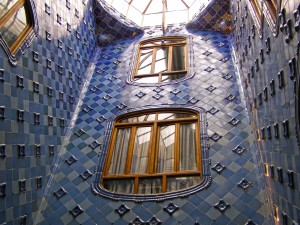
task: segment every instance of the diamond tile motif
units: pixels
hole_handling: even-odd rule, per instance
[[[241,121],[237,120],[239,119],[233,118],[228,122],[231,124],[235,126],[236,125]]]
[[[232,77],[232,75],[231,74],[227,74],[221,77],[226,80],[230,80]]]
[[[140,98],[141,98],[146,95],[144,92],[141,91],[135,95]]]
[[[53,193],[58,199],[62,197],[68,193],[64,188],[60,188],[60,189]]]
[[[122,103],[118,105],[117,108],[121,110],[127,107],[125,104]]]
[[[211,92],[215,90],[217,88],[213,86],[211,85],[205,89]]]
[[[222,163],[217,162],[212,168],[214,170],[219,174],[223,171],[226,167],[221,164]]]
[[[248,220],[246,224],[244,225],[257,225],[251,220],[252,219]],[[296,224],[295,223],[295,225],[296,225]]]
[[[244,178],[236,185],[239,185],[237,186],[241,188],[245,191],[249,190],[247,189],[249,188],[253,186],[254,185],[250,182],[249,182]]]
[[[238,145],[238,146],[235,147],[232,151],[239,155],[242,155],[243,153],[246,149]]]
[[[138,217],[137,217],[128,224],[130,225],[143,225],[146,223]]]
[[[91,172],[88,170],[87,170],[81,174],[80,175],[84,180],[88,179],[91,175],[92,177],[92,172]]]
[[[192,98],[187,101],[193,104],[196,104],[199,100],[193,97],[194,98]]]
[[[82,110],[87,113],[91,111],[93,109],[91,107],[88,106]]]
[[[101,116],[95,120],[100,123],[101,123],[105,121],[106,120],[108,120],[103,116]]]
[[[221,138],[222,138],[222,136],[216,133],[213,134],[209,137],[216,142]]]
[[[77,160],[73,155],[71,156],[67,159],[64,161],[69,165],[71,165],[77,161]]]
[[[161,221],[154,216],[148,221],[147,222],[146,224],[149,225],[147,224],[152,225],[160,225],[163,223]]]
[[[130,210],[129,207],[127,207],[123,202],[116,210],[115,208],[115,212],[117,212],[121,217],[125,214]]]
[[[175,95],[179,94],[181,91],[178,89],[174,89],[170,92],[173,93]]]
[[[213,115],[214,115],[218,112],[220,111],[214,107],[212,107],[208,112]]]
[[[228,61],[230,59],[226,57],[223,58],[219,60],[224,63]]]
[[[203,55],[208,56],[212,54],[213,53],[209,51],[205,51],[203,54]]]
[[[158,94],[154,95],[153,98],[156,98],[154,99],[158,100],[163,97],[162,95]]]
[[[89,145],[92,149],[98,148],[96,147],[100,146],[100,143],[96,140]]]
[[[103,98],[106,102],[107,101],[113,97],[108,94],[102,97],[102,100]]]
[[[85,131],[82,129],[79,130],[74,134],[79,137],[83,135],[84,133],[85,135]]]
[[[156,92],[159,93],[164,90],[164,89],[160,87],[156,87],[156,88],[152,90]]]
[[[81,205],[79,205],[75,206],[71,211],[70,209],[70,212],[75,219],[78,215],[79,215],[85,211],[79,206]]]
[[[208,67],[205,69],[204,70],[210,73],[211,72],[215,69],[213,68],[209,66],[210,67]]]
[[[168,205],[163,208],[169,215],[172,215],[175,211],[179,209],[179,207],[172,202],[171,201]]]
[[[231,206],[225,202],[225,201],[221,199],[218,203],[213,206],[220,211],[221,213],[225,213],[223,212],[227,211],[225,210]]]
[[[236,97],[231,94],[230,94],[224,99],[230,100],[228,101],[233,101]]]

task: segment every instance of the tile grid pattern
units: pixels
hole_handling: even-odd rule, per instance
[[[64,146],[67,151],[62,157],[67,160],[72,156],[77,160],[71,164],[61,161],[60,169],[55,173],[51,190],[53,194],[63,188],[67,193],[59,198],[49,193],[45,198],[46,203],[41,212],[40,224],[59,223],[106,224],[127,224],[135,221],[149,221],[156,218],[164,224],[193,224],[197,221],[201,221],[201,224],[237,224],[246,223],[250,218],[257,224],[266,224],[267,207],[264,203],[262,185],[257,177],[257,166],[252,157],[252,151],[249,146],[249,119],[245,110],[245,104],[238,87],[237,80],[231,60],[230,43],[227,36],[211,32],[190,32],[194,39],[195,63],[196,73],[195,77],[182,83],[160,87],[142,87],[127,85],[125,81],[127,71],[130,67],[133,50],[133,43],[141,37],[130,40],[123,40],[98,50],[94,60],[94,71],[74,128],[70,132],[70,142]],[[105,133],[106,119],[119,113],[122,108],[134,108],[147,105],[158,105],[161,104],[171,104],[196,105],[208,111],[215,107],[220,111],[212,113],[207,113],[209,136],[215,133],[219,136],[218,140],[210,140],[210,159],[212,168],[218,162],[225,167],[219,172],[211,171],[213,178],[212,184],[207,189],[186,198],[175,199],[171,202],[179,208],[170,215],[165,209],[171,201],[159,202],[147,202],[140,204],[130,201],[123,202],[115,201],[93,195],[90,185],[94,182],[94,175],[84,179],[80,175],[88,170],[94,173],[99,161],[99,154]],[[122,216],[116,211],[123,203],[130,209]],[[188,34],[184,27],[170,27],[169,32],[180,29],[180,34]],[[79,205],[84,211],[75,216],[68,212],[74,209],[78,210]],[[233,151],[238,145],[246,149],[242,154],[238,154]],[[222,214],[222,203],[229,204]],[[241,122],[234,124],[229,123],[233,118]],[[206,90],[211,85],[217,88],[213,90]],[[96,140],[100,145],[94,148]],[[153,98],[159,93],[161,98]],[[212,70],[206,71],[209,64]],[[231,94],[233,98],[225,99]],[[207,57],[207,51],[212,52]],[[145,94],[139,96],[140,91]],[[225,56],[230,60],[224,60]],[[161,31],[155,30],[156,34]],[[239,185],[244,179],[244,183]]]

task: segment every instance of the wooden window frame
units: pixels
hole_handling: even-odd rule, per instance
[[[188,70],[188,40],[186,37],[176,36],[165,36],[167,37],[163,37],[153,38],[139,43],[136,64],[134,71],[133,79],[148,77],[158,77],[158,82],[154,82],[157,83],[162,83],[162,76],[165,75],[175,75],[181,73],[185,73],[187,76]],[[183,70],[172,71],[171,67],[172,65],[172,57],[169,57],[168,60],[167,70],[166,72],[154,73],[155,65],[155,58],[157,49],[168,47],[169,49],[168,51],[169,55],[172,55],[172,49],[176,46],[182,46],[184,47],[185,59],[185,69]],[[141,62],[141,50],[143,50],[144,49],[153,49],[151,68],[151,72],[148,74],[138,74],[138,70]],[[178,40],[178,42],[172,43],[167,43],[159,45],[158,44],[148,45],[147,44],[160,41],[161,42],[168,41],[170,40]]]
[[[251,14],[254,21],[254,23],[258,31],[260,37],[262,37],[262,30],[263,16],[263,12],[261,0],[247,0],[248,4],[249,5],[250,5],[249,9]]]
[[[274,36],[278,36],[279,20],[278,16],[281,5],[281,0],[262,0],[263,2],[263,12],[265,16],[267,22],[269,26],[272,31]]]
[[[126,193],[129,194],[137,194],[138,189],[139,179],[148,178],[161,178],[161,185],[162,194],[167,192],[167,178],[171,177],[182,176],[186,177],[198,175],[201,183],[202,179],[202,162],[200,138],[200,126],[199,117],[195,112],[174,110],[163,111],[149,111],[132,114],[128,114],[117,119],[114,124],[110,143],[108,153],[103,172],[102,180],[100,185],[104,188],[103,180],[107,180],[134,179],[134,193]],[[159,152],[158,145],[159,128],[164,125],[175,125],[174,169],[174,172],[168,172],[158,173],[156,172]],[[197,170],[179,171],[180,143],[180,124],[195,124],[196,130],[196,158]],[[132,154],[133,156],[133,143],[135,139],[135,132],[138,127],[151,127],[151,133],[149,154],[147,169],[147,173],[134,174],[130,173]],[[108,174],[112,157],[113,155],[114,145],[117,135],[118,128],[130,128],[132,129],[130,136],[129,146],[126,161],[125,174],[110,175]],[[186,113],[196,116],[194,117],[179,118],[166,120],[158,120],[158,113]],[[151,114],[155,114],[155,119],[150,121],[130,122],[120,122],[122,119],[140,115]]]
[[[37,10],[35,4],[32,0],[18,0],[0,19],[0,27],[2,27],[6,24],[9,19],[13,17],[20,8],[24,6],[25,10],[26,17],[27,23],[25,27],[15,42],[9,47],[5,39],[0,35],[0,43],[1,44],[8,57],[8,59],[13,66],[17,65],[18,61],[24,54],[28,49],[33,41],[34,37],[38,35],[39,28],[37,18]]]

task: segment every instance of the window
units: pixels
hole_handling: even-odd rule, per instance
[[[248,0],[248,1],[250,4],[250,13],[251,13],[256,27],[260,35],[261,35],[262,19],[262,9],[261,0]]]
[[[187,45],[187,38],[183,37],[175,36],[169,36],[171,37],[156,38],[140,42],[138,49],[137,58],[136,60],[137,62],[134,70],[133,81],[139,83],[164,83],[183,78],[187,76],[187,60],[188,56]]]
[[[29,45],[33,38],[33,34],[37,35],[38,29],[35,23],[36,22],[36,13],[34,3],[30,0],[4,0],[0,2],[0,42],[4,48],[6,52],[10,57],[10,61],[14,64],[16,64],[17,57],[22,55]],[[21,45],[25,42],[24,46]],[[23,47],[21,51],[21,46]]]
[[[263,7],[265,16],[266,18],[267,23],[268,21],[269,26],[275,35],[277,35],[279,23],[279,21],[277,17],[279,7],[280,9],[281,0],[263,0]]]
[[[202,122],[200,124],[199,113],[193,110],[163,109],[154,110],[128,114],[118,117],[114,122],[112,131],[112,135],[108,149],[101,183],[102,188],[114,193],[133,194],[157,194],[178,191],[192,187],[201,183],[202,179],[202,159],[200,133],[200,129]]]
[[[277,7],[277,0],[266,0],[264,1],[266,5],[269,10],[270,13],[273,20],[274,21],[276,21]]]

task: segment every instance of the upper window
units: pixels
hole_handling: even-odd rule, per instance
[[[261,34],[262,30],[261,32],[262,22],[262,18],[263,14],[262,13],[262,9],[261,0],[248,0],[250,4],[250,13],[251,13],[256,27],[260,34]]]
[[[10,61],[15,64],[16,56],[22,54],[32,39],[34,24],[36,16],[32,8],[33,4],[31,0],[4,0],[0,2],[0,42],[3,46],[5,50],[10,57]],[[21,51],[21,45],[27,41],[26,45]],[[34,31],[37,33],[37,30]]]
[[[281,0],[263,0],[263,5],[264,3],[263,9],[264,7],[264,12],[266,19],[267,23],[268,21],[269,26],[275,35],[277,35],[278,29],[279,20],[278,19],[278,12],[280,8]]]
[[[156,38],[140,42],[137,55],[136,64],[133,77],[133,81],[139,83],[164,83],[183,78],[187,75],[187,60],[188,56],[187,45],[187,40],[185,37],[171,36],[170,37]]]

